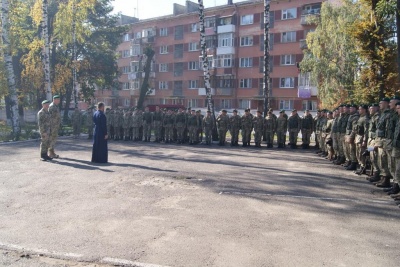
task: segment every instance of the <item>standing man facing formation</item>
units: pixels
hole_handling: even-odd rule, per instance
[[[233,115],[229,118],[230,120],[230,124],[231,142],[231,146],[238,146],[238,139],[239,133],[241,126],[241,119],[239,115],[237,110],[233,110]]]
[[[218,116],[217,120],[217,124],[219,137],[219,144],[220,146],[224,146],[225,144],[225,140],[227,131],[229,127],[229,118],[226,110],[222,110],[222,113]]]
[[[61,124],[61,118],[59,106],[60,100],[60,96],[58,95],[54,95],[53,98],[53,102],[50,104],[49,109],[51,124],[51,133],[49,146],[48,150],[49,154],[49,157],[54,158],[60,158],[58,157],[60,156],[55,153],[55,146],[58,136],[59,129]]]
[[[107,121],[106,117],[104,113],[104,103],[100,102],[97,106],[97,110],[93,116],[93,122],[95,126],[94,131],[93,142],[92,157],[91,161],[95,163],[108,163],[108,152],[107,141],[108,137],[107,128]]]
[[[276,121],[276,131],[278,146],[278,148],[284,148],[285,146],[286,140],[287,124],[287,120],[284,113],[284,110],[281,110],[279,116]]]
[[[42,108],[38,113],[38,124],[39,130],[41,137],[40,152],[40,156],[42,161],[52,160],[52,158],[47,155],[48,150],[50,141],[51,127],[51,119],[49,111],[49,107],[50,101],[45,99],[42,103]]]
[[[308,149],[309,147],[311,135],[313,131],[314,127],[314,120],[308,109],[307,109],[302,119],[301,127],[302,137],[302,148],[304,149]]]
[[[253,123],[252,119],[253,119],[252,115],[250,113],[250,109],[246,109],[245,112],[245,113],[242,117],[241,121],[242,133],[242,139],[243,147],[250,146],[251,136],[252,129],[253,127]]]

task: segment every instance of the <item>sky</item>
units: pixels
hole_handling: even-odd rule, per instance
[[[114,13],[118,13],[120,12],[125,15],[139,17],[139,19],[144,19],[156,17],[165,15],[169,15],[173,13],[173,3],[185,5],[186,0],[114,0],[113,3],[114,9]],[[202,0],[205,8],[223,5],[227,4],[228,0]],[[192,0],[192,2],[198,3],[198,0]],[[233,1],[234,3],[240,1]]]

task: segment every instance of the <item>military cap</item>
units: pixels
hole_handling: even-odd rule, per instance
[[[286,111],[282,110],[278,113],[286,113],[284,112]]]
[[[400,105],[400,102],[398,102],[397,101],[396,106]]]
[[[379,104],[377,103],[373,103],[368,106],[372,107],[379,107]]]
[[[207,113],[211,113],[211,111],[209,110],[207,110]]]
[[[307,109],[303,112],[309,112],[309,109]]]
[[[379,101],[382,102],[390,102],[390,99],[386,97],[384,98],[383,98]]]
[[[273,112],[273,109],[272,108],[269,108],[268,112],[269,111]]]
[[[261,114],[263,113],[259,110],[257,110],[257,113]]]
[[[195,110],[191,110],[191,112],[195,112]]]
[[[51,102],[49,100],[45,100],[41,102],[43,103],[41,104],[47,104]]]
[[[292,112],[297,112],[297,110],[295,109],[293,109]]]
[[[344,107],[349,108],[352,106],[349,104],[345,104]]]
[[[202,111],[198,110],[197,109],[196,113],[200,113]]]
[[[53,99],[59,99],[60,97],[60,95],[55,95],[54,94]]]
[[[394,96],[390,99],[392,100],[396,100],[400,101],[400,97],[398,96]]]
[[[332,115],[334,113],[332,111],[328,111],[328,114]]]
[[[349,106],[357,109],[359,107],[355,104],[352,104]]]
[[[364,104],[360,105],[359,107],[364,109],[367,110],[368,109],[368,105]]]
[[[235,110],[233,110],[233,113],[237,113],[238,112],[235,108]]]
[[[223,109],[225,110],[222,110],[223,113],[227,113],[227,110]]]
[[[318,108],[317,112],[321,112],[323,110],[319,109]]]

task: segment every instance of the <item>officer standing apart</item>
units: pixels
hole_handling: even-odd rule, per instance
[[[49,107],[50,101],[45,99],[42,103],[42,108],[38,113],[38,122],[39,130],[41,137],[40,152],[40,156],[42,161],[52,160],[52,158],[47,155],[48,148],[49,148],[51,129],[51,119],[49,111]]]
[[[59,158],[59,155],[55,154],[55,149],[54,151],[55,146],[58,136],[59,129],[61,124],[61,117],[59,107],[60,100],[60,96],[58,95],[54,95],[53,98],[53,102],[50,104],[49,109],[51,124],[51,131],[50,142],[48,152],[49,150],[49,157],[54,158]]]

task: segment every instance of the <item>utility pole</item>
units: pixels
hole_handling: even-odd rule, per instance
[[[74,100],[75,108],[78,108],[78,100],[77,81],[77,70],[76,66],[77,62],[77,57],[76,34],[76,0],[73,0],[72,6],[73,20],[72,24],[73,32],[73,88]]]
[[[264,117],[267,115],[268,109],[270,105],[270,101],[269,97],[270,93],[269,83],[270,79],[270,68],[269,70],[270,62],[270,51],[269,42],[270,14],[270,8],[271,0],[264,0],[264,67],[263,74],[264,72],[263,81],[264,111]]]

